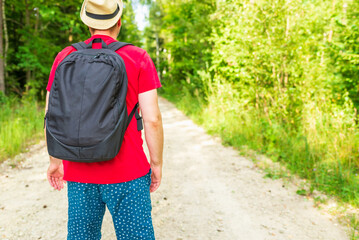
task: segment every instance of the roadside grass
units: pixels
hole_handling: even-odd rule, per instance
[[[313,191],[317,190],[334,199],[339,205],[352,207],[356,209],[355,214],[343,214],[340,218],[345,224],[349,224],[351,229],[351,239],[359,239],[358,233],[359,229],[359,208],[359,165],[358,161],[359,131],[352,123],[351,116],[345,119],[340,109],[326,109],[327,112],[321,112],[316,105],[307,105],[303,112],[303,118],[300,126],[296,128],[273,119],[268,122],[268,117],[253,109],[247,109],[242,106],[239,98],[225,93],[230,89],[215,89],[215,94],[205,94],[200,98],[186,89],[179,86],[165,85],[160,94],[174,104],[197,123],[202,125],[208,133],[221,137],[223,144],[235,147],[244,155],[251,151],[267,156],[272,161],[284,167],[288,172],[268,167],[264,168],[265,177],[273,179],[286,178],[290,175],[296,175],[308,182],[309,187],[298,187],[297,194],[304,196],[313,196],[316,205],[326,204],[326,198],[312,195]]]
[[[349,141],[345,142],[346,146],[343,143],[343,148],[329,149],[325,143],[327,142],[330,148],[334,138],[333,134],[328,134],[328,139],[321,139],[322,143],[320,144],[310,142],[304,131],[298,130],[295,131],[288,126],[282,125],[273,121],[270,125],[267,120],[258,116],[256,113],[234,111],[228,110],[226,105],[217,101],[206,103],[198,97],[194,96],[187,92],[173,91],[168,87],[161,95],[176,104],[176,106],[189,116],[196,122],[203,125],[210,134],[215,134],[220,136],[224,144],[233,146],[240,150],[245,147],[266,155],[275,162],[279,162],[292,172],[296,174],[302,178],[310,180],[313,187],[330,195],[338,197],[341,201],[349,203],[359,208],[359,182],[357,162],[352,159],[358,156],[351,156],[348,148],[355,148],[355,145],[359,143],[359,139],[353,139],[353,144]],[[315,129],[319,132],[334,132],[335,129]],[[229,105],[234,105],[232,101]],[[354,134],[359,135],[359,132]]]
[[[352,231],[350,235],[350,239],[353,240],[358,240],[359,238],[359,219],[358,215],[354,214],[347,216],[347,220],[348,218],[350,222],[350,224],[352,227]]]
[[[5,97],[2,95],[0,98],[0,105],[1,109],[0,114],[0,163],[9,158],[11,158],[22,152],[26,151],[27,147],[37,142],[42,137],[43,121],[43,106],[34,101],[25,99],[21,100],[17,98]]]

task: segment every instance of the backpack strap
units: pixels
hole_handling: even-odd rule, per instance
[[[95,38],[88,44],[87,44],[84,42],[79,42],[71,45],[77,50],[77,51],[85,49],[89,49],[92,48],[93,43],[100,43],[102,44],[102,48],[108,48],[107,44],[100,38]]]
[[[102,49],[107,49],[108,47],[108,46],[102,38],[95,38],[87,45],[88,47],[86,48],[92,48],[93,43],[101,43],[102,47]]]
[[[128,127],[134,115],[135,115],[135,117],[137,121],[137,130],[140,131],[143,129],[142,117],[140,116],[138,112],[139,105],[138,101],[132,110],[128,118],[127,126],[126,128]]]
[[[127,127],[128,127],[134,115],[137,121],[137,130],[140,131],[143,129],[142,117],[140,116],[138,111],[139,105],[139,103],[137,102],[129,115],[128,120]],[[119,49],[125,46],[129,45],[133,45],[133,44],[122,42],[120,42],[116,41],[108,45],[108,49],[110,49],[116,52]]]
[[[84,42],[77,42],[79,43],[72,44],[72,48],[73,46],[77,51],[82,50],[88,48],[88,45]]]
[[[84,42],[79,42],[71,45],[77,50],[77,51],[85,49],[90,48],[92,47],[92,43],[97,43],[101,42],[102,44],[102,48],[106,48],[110,49],[114,51],[116,51],[121,48],[128,45],[134,45],[132,44],[123,42],[119,42],[117,41],[112,43],[108,45],[100,38],[96,38],[91,42],[88,44],[87,44]]]
[[[134,45],[132,44],[123,42],[119,42],[117,41],[115,42],[114,42],[108,45],[108,49],[110,49],[114,51],[116,51],[121,48],[128,45]]]

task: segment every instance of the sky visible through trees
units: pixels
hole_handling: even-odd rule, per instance
[[[148,20],[149,6],[147,5],[141,4],[139,0],[133,0],[132,3],[134,9],[135,15],[135,21],[140,31],[143,31],[147,24],[148,24]]]

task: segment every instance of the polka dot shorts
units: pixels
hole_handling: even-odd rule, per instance
[[[73,182],[68,182],[68,201],[69,205],[68,212],[68,240],[97,240],[101,239],[101,227],[106,205],[111,214],[114,223],[117,239],[126,240],[132,240],[136,239],[147,240],[155,239],[151,215],[151,202],[149,188],[151,180],[149,173],[143,177],[127,182],[115,184],[89,184]]]

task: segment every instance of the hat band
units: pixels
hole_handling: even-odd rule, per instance
[[[115,12],[111,14],[107,14],[103,15],[90,13],[86,11],[86,15],[91,18],[101,20],[106,20],[114,18],[118,13],[120,10],[119,6],[117,6],[117,8]]]

